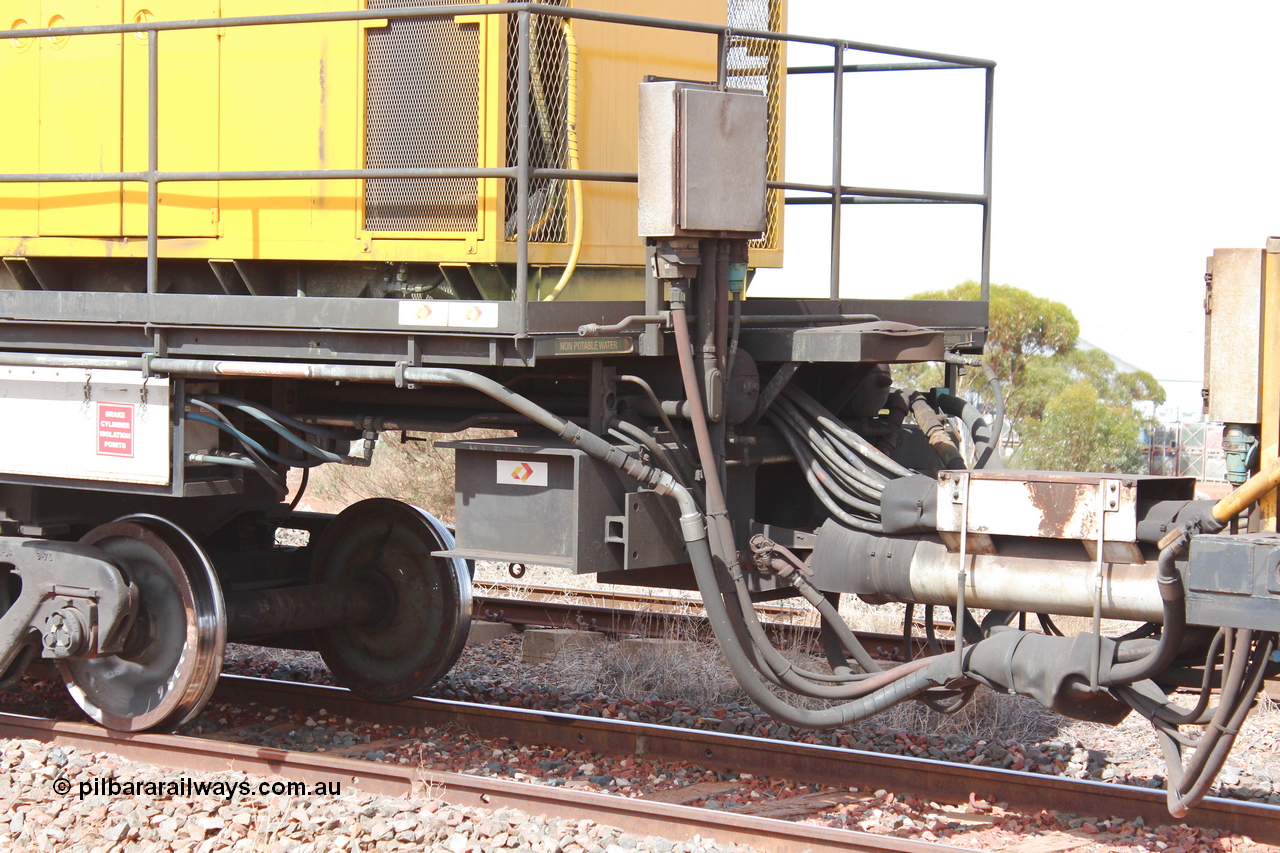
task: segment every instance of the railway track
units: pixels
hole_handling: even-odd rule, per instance
[[[1120,815],[1128,819],[1141,816],[1150,825],[1170,823],[1163,791],[987,767],[967,765],[659,725],[433,699],[417,698],[394,703],[371,703],[342,688],[223,675],[212,700],[233,703],[256,702],[316,713],[322,708],[332,713],[383,725],[444,727],[457,726],[484,738],[508,738],[517,742],[558,746],[599,754],[620,755],[696,763],[716,770],[793,779],[809,783],[909,792],[925,799],[943,801],[972,794],[987,801],[1007,803],[1011,808],[1036,810],[1051,806],[1059,811],[1085,815]],[[1183,820],[1190,826],[1230,831],[1280,845],[1280,807],[1208,797]]]
[[[590,820],[642,836],[713,837],[722,844],[747,844],[764,853],[783,853],[803,849],[821,853],[848,851],[871,853],[936,853],[960,848],[910,839],[890,838],[867,833],[797,824],[782,820],[735,814],[675,804],[631,799],[612,795],[559,789],[543,785],[455,773],[446,773],[322,754],[269,749],[251,745],[166,734],[128,734],[109,731],[93,725],[0,713],[0,736],[33,740],[95,752],[110,752],[131,761],[199,773],[235,771],[263,776],[281,776],[313,787],[318,783],[356,788],[366,793],[393,796],[419,796],[425,790],[451,804],[496,810],[507,808],[564,820]]]
[[[611,634],[639,636],[669,636],[674,632],[684,636],[710,636],[710,629],[700,599],[609,590],[580,589],[543,585],[518,585],[475,583],[473,601],[473,619],[506,623],[521,627],[548,627],[590,630]],[[804,621],[809,612],[803,608],[777,603],[760,603],[757,608],[767,628],[773,635],[808,644],[818,643],[818,627]],[[861,631],[855,632],[873,654],[889,659],[902,659],[903,638],[900,634]],[[912,656],[922,653],[929,647],[924,637],[913,636],[910,640]],[[949,647],[950,640],[938,639],[945,649]]]
[[[477,582],[473,599],[473,619],[511,624],[518,627],[548,627],[590,630],[610,634],[640,636],[668,636],[674,631],[682,635],[710,637],[710,629],[699,599],[611,590],[582,589],[543,585],[516,585]],[[755,605],[771,635],[816,647],[820,639],[817,627],[802,621],[808,613],[802,608],[780,603],[763,603]],[[853,630],[874,658],[885,660],[905,660],[930,652],[927,638],[913,634],[909,639],[911,653],[906,655],[902,634]],[[950,651],[952,624],[939,622],[935,627],[944,634],[935,638],[942,651]],[[1272,701],[1280,702],[1280,684],[1269,680],[1263,688]]]
[[[1052,809],[1081,815],[1118,816],[1128,821],[1141,817],[1150,827],[1171,823],[1161,791],[1012,771],[623,721],[429,699],[374,704],[340,688],[223,675],[212,701],[286,708],[304,714],[330,713],[373,725],[464,729],[477,737],[564,748],[587,753],[693,763],[716,771],[795,780],[808,784],[883,789],[939,802],[956,802],[972,796],[1016,810]],[[90,725],[0,714],[0,734],[116,753],[146,763],[197,770],[235,770],[278,775],[307,782],[338,781],[375,793],[405,795],[424,784],[440,787],[447,802],[491,808],[510,807],[552,816],[585,817],[635,833],[671,836],[711,835],[723,842],[748,843],[760,850],[939,850],[937,845],[739,814],[463,774],[437,772],[315,753],[300,753],[213,738],[118,734]],[[1186,817],[1186,825],[1246,835],[1262,843],[1280,844],[1280,808],[1209,797]]]

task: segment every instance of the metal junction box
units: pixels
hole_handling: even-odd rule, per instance
[[[1190,500],[1194,495],[1194,481],[1189,478],[1164,478],[1141,475],[997,470],[993,471],[939,472],[936,494],[937,508],[937,529],[953,552],[966,519],[971,552],[987,554],[991,535],[1079,540],[1096,560],[1098,540],[1102,540],[1106,562],[1140,564],[1146,561],[1137,545],[1138,505],[1158,500]]]
[[[0,473],[85,481],[98,481],[168,486],[171,476],[170,381],[161,377],[144,378],[140,372],[124,370],[94,370],[42,367],[7,367],[0,370],[0,396],[4,401],[4,418],[0,420]]]
[[[1280,613],[1276,610],[1280,597],[1280,534],[1267,532],[1232,536],[1197,536],[1192,539],[1186,571],[1187,624],[1271,631],[1280,630]]]
[[[458,534],[455,549],[446,553],[470,559],[530,564],[568,568],[580,574],[670,566],[686,562],[674,502],[649,491],[627,491],[635,485],[609,466],[560,441],[512,438],[441,442],[437,445],[456,450],[455,502]]]
[[[768,138],[766,97],[758,93],[719,90],[713,85],[671,81],[641,83],[638,166],[639,196],[639,234],[648,237],[664,237],[730,234],[758,236],[765,230]]]
[[[1205,404],[1207,417],[1213,421],[1251,424],[1260,422],[1261,352],[1263,314],[1263,274],[1265,252],[1257,249],[1217,249],[1207,263],[1205,310],[1206,325],[1205,344]]]

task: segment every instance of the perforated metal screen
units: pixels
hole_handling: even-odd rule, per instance
[[[366,168],[475,168],[478,164],[478,76],[479,28],[474,24],[463,26],[450,19],[436,20],[394,20],[386,27],[367,30],[365,161]],[[365,182],[365,229],[373,231],[409,231],[476,232],[478,225],[478,180],[473,178],[413,179],[372,179]],[[404,0],[369,0],[369,9],[401,8]],[[414,5],[447,5],[451,0],[421,0]]]
[[[768,106],[768,127],[767,180],[782,180],[781,147],[781,43],[773,40],[734,37],[729,45],[726,67],[729,85],[734,88],[757,90],[766,95]],[[732,27],[761,30],[780,31],[782,27],[780,0],[728,0],[727,23]],[[780,216],[783,192],[776,190],[766,193],[766,229],[762,238],[749,243],[754,248],[776,248],[779,244]]]
[[[568,47],[562,19],[532,14],[530,21],[530,163],[533,168],[568,168]],[[529,239],[533,242],[563,242],[566,238],[568,194],[565,180],[536,179],[530,184],[529,223]],[[509,16],[506,63],[508,67],[506,148],[508,164],[515,165],[518,103],[515,87],[517,79],[517,29],[515,16]],[[516,237],[516,182],[508,180],[505,192],[505,239],[512,242]],[[553,5],[565,5],[556,0]]]

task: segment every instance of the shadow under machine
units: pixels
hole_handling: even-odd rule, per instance
[[[471,561],[537,562],[615,582],[699,589],[733,673],[761,709],[796,726],[840,726],[910,699],[956,710],[981,686],[1026,694],[1065,714],[1113,723],[1135,710],[1152,720],[1170,763],[1170,808],[1179,814],[1205,794],[1263,680],[1274,675],[1280,589],[1275,535],[1238,533],[1236,517],[1275,483],[1255,476],[1222,504],[1197,503],[1189,479],[1002,470],[999,422],[957,389],[982,373],[989,213],[992,62],[786,33],[778,0],[646,4],[644,17],[606,0],[583,7],[518,3],[491,14],[436,3],[410,11],[379,0],[353,11],[329,3],[303,14],[277,14],[263,4],[171,2],[139,7],[80,3],[49,29],[20,3],[6,3],[0,75],[41,96],[38,128],[0,138],[0,611],[0,675],[13,684],[36,657],[56,663],[79,706],[106,726],[129,730],[175,726],[196,716],[213,690],[227,640],[318,648],[340,682],[372,698],[397,699],[428,688],[457,660],[469,626]],[[971,194],[850,186],[843,174],[844,85],[861,72],[923,71],[980,74],[985,86],[983,191]],[[841,217],[850,204],[974,204],[982,213],[983,301],[841,299]],[[333,516],[298,511],[285,476],[326,464],[368,465],[382,433],[459,433],[481,426],[504,436],[456,439],[456,528],[404,502],[374,497]],[[952,609],[959,627],[953,650],[890,668],[870,656],[836,608],[842,595]],[[825,205],[831,258],[828,298],[745,298],[756,270],[782,266],[784,209]],[[822,74],[834,91],[829,182],[790,182],[782,172],[786,81]],[[798,669],[770,643],[752,602],[801,596],[821,618],[825,665]],[[892,385],[889,365],[942,364],[943,386],[920,391]],[[1093,629],[1061,637],[1052,615],[1091,617]],[[1181,710],[1167,698],[1176,687],[1199,688],[1201,704]],[[306,547],[277,546],[279,528],[308,530]],[[778,697],[769,687],[828,701],[817,711]],[[1137,623],[1127,634],[1104,634],[1102,619]],[[788,68],[789,51],[828,58]],[[1198,742],[1180,729],[1212,724]]]

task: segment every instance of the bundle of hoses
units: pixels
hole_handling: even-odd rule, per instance
[[[876,533],[882,532],[880,500],[885,485],[890,479],[915,473],[884,454],[847,426],[803,389],[790,385],[768,411],[768,416],[786,441],[813,492],[831,515],[842,523],[854,529]]]
[[[1188,708],[1165,701],[1164,692],[1149,682],[1112,690],[1152,723],[1165,758],[1168,774],[1167,804],[1171,814],[1179,817],[1206,795],[1226,760],[1241,725],[1261,687],[1277,645],[1277,634],[1225,628],[1217,632],[1207,654],[1199,700],[1194,707]],[[1210,707],[1214,670],[1221,672],[1217,706]],[[1197,737],[1181,732],[1181,726],[1202,726],[1205,730]],[[1193,749],[1188,759],[1183,753]]]
[[[279,490],[285,491],[284,484],[272,464],[307,469],[329,462],[368,465],[368,446],[365,458],[345,456],[318,446],[316,440],[342,441],[342,437],[336,432],[304,422],[265,406],[235,397],[216,394],[205,394],[188,398],[187,402],[202,411],[185,413],[185,419],[216,427],[236,440],[243,451],[229,454],[195,454],[195,461],[223,464],[252,469]],[[265,427],[301,453],[300,457],[288,457],[271,450],[236,426],[224,412],[223,408],[235,411]]]
[[[1270,478],[1263,471],[1214,507],[1212,514],[1192,522],[1192,531],[1182,530],[1170,534],[1172,541],[1162,549],[1158,561],[1158,576],[1166,610],[1160,638],[1141,658],[1112,667],[1109,680],[1112,692],[1152,723],[1165,758],[1168,776],[1167,805],[1172,816],[1181,817],[1208,792],[1228,756],[1243,721],[1267,677],[1275,667],[1275,654],[1280,640],[1275,633],[1223,627],[1216,632],[1205,656],[1198,701],[1191,709],[1167,701],[1165,689],[1155,683],[1178,658],[1186,629],[1182,577],[1174,561],[1186,551],[1191,532],[1216,533],[1249,493],[1268,483]],[[1181,731],[1181,726],[1202,726],[1205,730],[1197,738]],[[1210,707],[1215,672],[1219,673],[1217,706]],[[1195,750],[1185,759],[1185,750]]]

